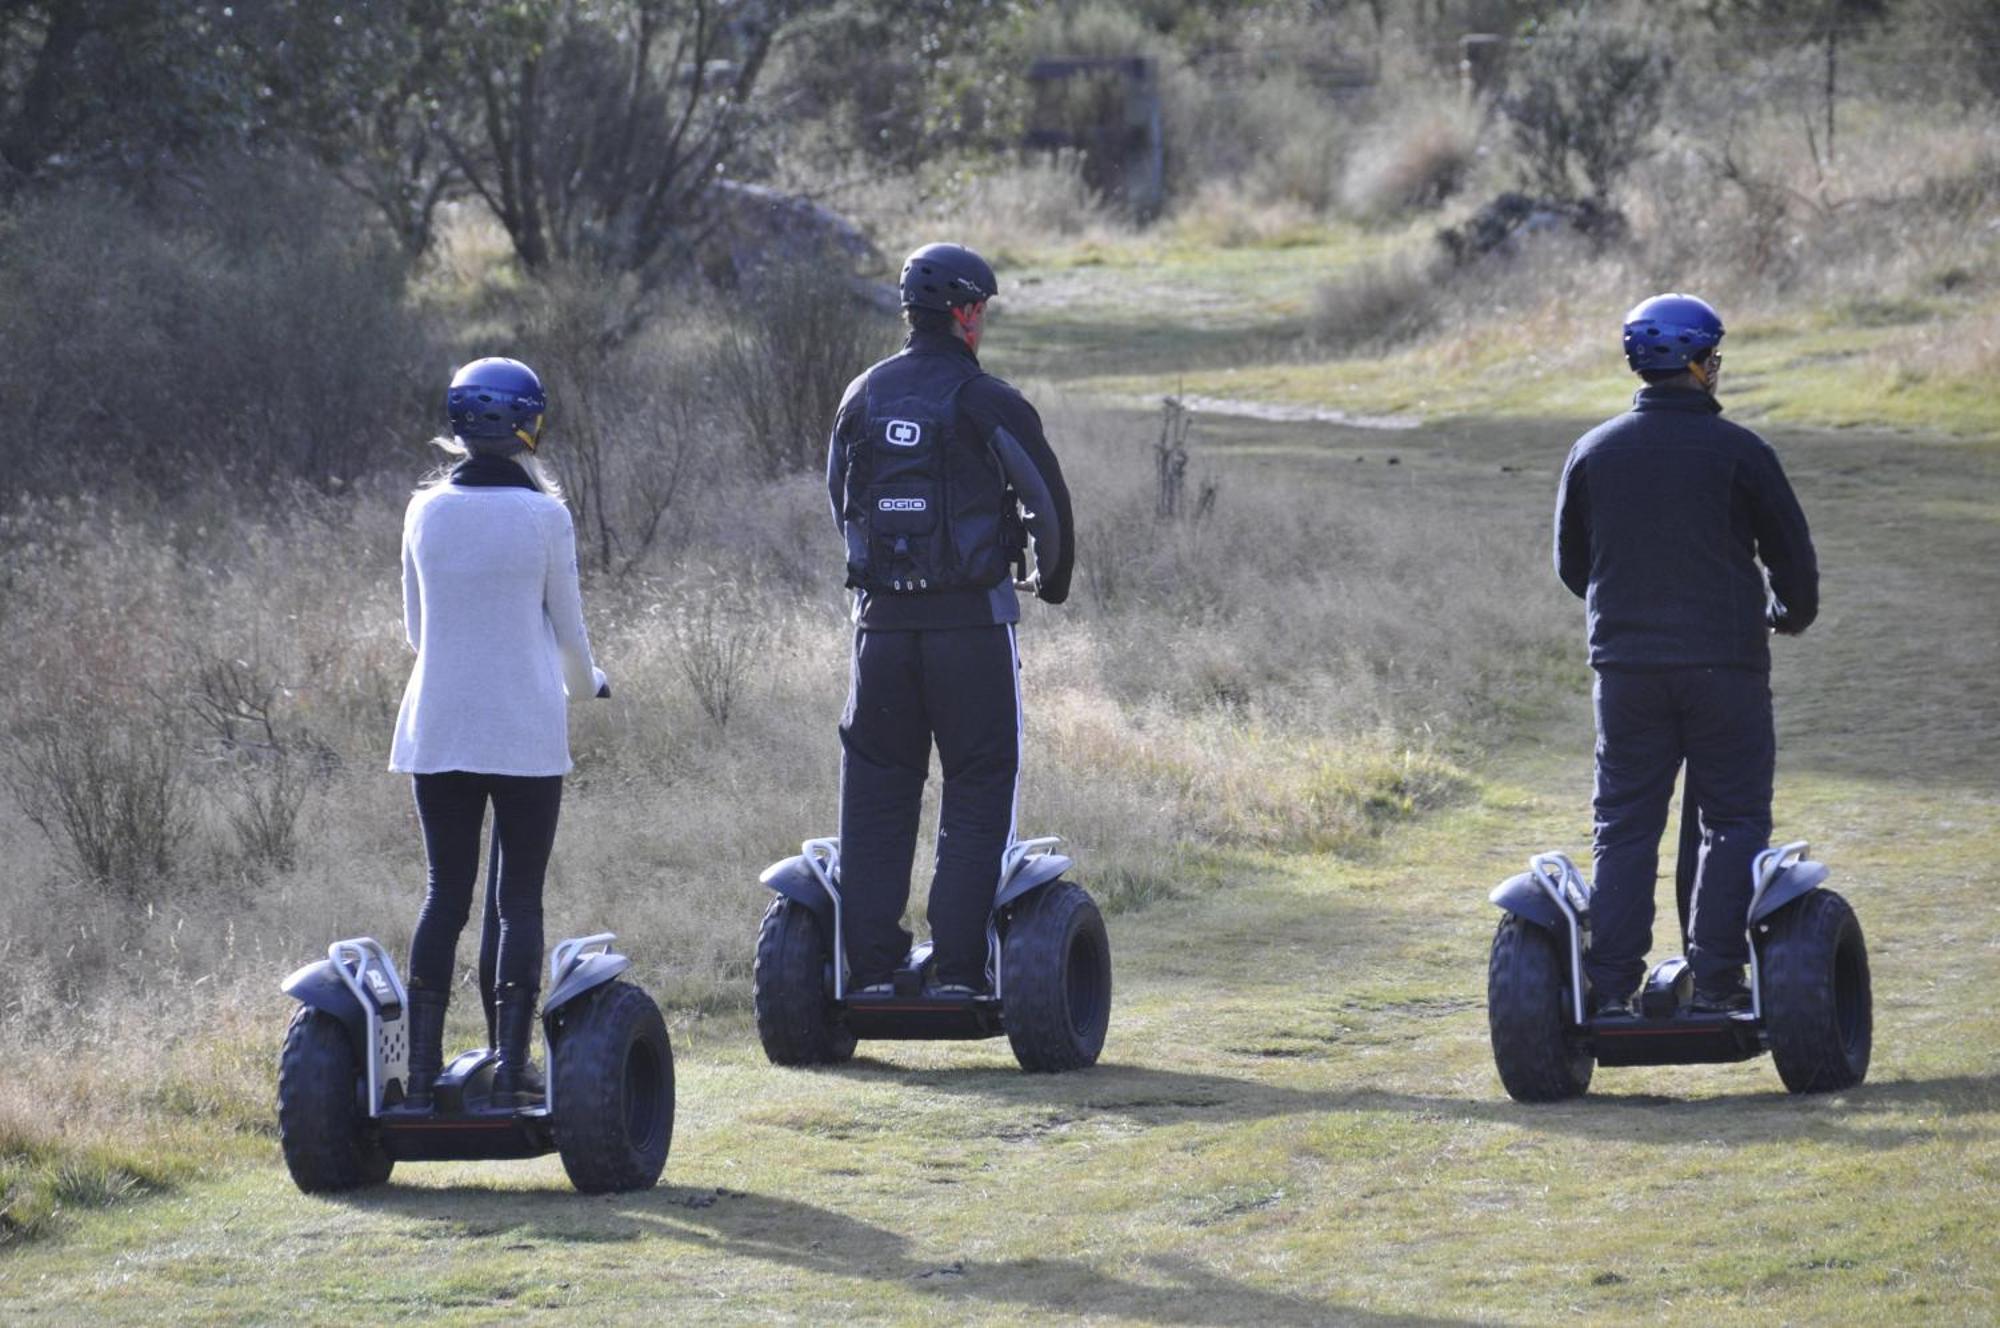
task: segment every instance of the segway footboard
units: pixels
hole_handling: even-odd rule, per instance
[[[1594,1020],[1589,1027],[1589,1045],[1599,1065],[1612,1067],[1733,1062],[1754,1058],[1762,1053],[1763,1046],[1756,1021],[1746,1014],[1738,1015],[1684,1012],[1657,1018],[1617,1018]]]
[[[977,1040],[1001,1036],[1004,1032],[999,1001],[990,997],[960,998],[920,997],[910,1001],[893,996],[851,997],[846,1008],[846,1025],[856,1038],[865,1039],[926,1041]]]
[[[385,1113],[378,1123],[378,1137],[385,1152],[397,1161],[519,1160],[541,1156],[555,1150],[555,1137],[546,1107],[520,1111],[509,1108],[495,1109],[487,1106],[493,1069],[491,1053],[469,1051],[453,1062],[435,1086],[436,1110],[427,1114]],[[464,1063],[469,1057],[482,1060],[467,1073]]]
[[[931,942],[918,942],[893,978],[893,993],[848,993],[845,1005],[846,1025],[857,1038],[891,1040],[975,1040],[999,1036],[1004,1032],[1000,998],[984,993],[973,995],[937,995],[926,992],[923,976],[932,952]]]

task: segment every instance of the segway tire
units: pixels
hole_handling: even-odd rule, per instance
[[[817,917],[806,907],[782,896],[772,902],[761,924],[753,971],[753,1003],[758,1033],[768,1059],[776,1065],[797,1067],[841,1063],[852,1058],[857,1039],[832,1007],[828,948]]]
[[[559,1013],[553,1040],[553,1123],[556,1146],[566,1172],[578,1191],[591,1194],[649,1189],[660,1179],[670,1149],[674,1120],[674,1065],[669,1036],[659,1008],[648,994],[632,984],[613,980]]]
[[[371,1132],[362,1099],[362,1074],[347,1027],[328,1013],[302,1004],[291,1019],[281,1055],[278,1082],[278,1114],[281,1151],[294,1182],[304,1193],[332,1193],[386,1182],[394,1162]]]
[[[1496,1066],[1508,1095],[1520,1102],[1553,1102],[1575,1097],[1587,1091],[1594,1069],[1594,1056],[1569,1038],[1564,1011],[1568,982],[1565,962],[1555,936],[1540,926],[1508,913],[1498,927],[1490,955],[1488,993],[1489,1028]]]
[[[1834,891],[1822,889],[1808,893],[1772,917],[1760,956],[1763,1020],[1775,1067],[1787,1089],[1794,1093],[1840,1091],[1864,1081],[1872,1049],[1872,996],[1866,948],[1859,921],[1846,901]]]
[[[1007,923],[1003,944],[1002,1021],[1021,1069],[1031,1072],[1061,1072],[1088,1067],[1097,1061],[1107,1032],[1112,999],[1112,972],[1108,938],[1101,913],[1087,892],[1073,884],[1058,879],[1027,897]]]

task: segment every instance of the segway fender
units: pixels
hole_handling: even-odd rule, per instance
[[[1505,911],[1544,928],[1561,938],[1567,937],[1568,924],[1561,912],[1531,873],[1523,873],[1512,877],[1493,889],[1489,896],[1490,902]]]
[[[543,1004],[543,1018],[547,1018],[566,1004],[611,981],[632,965],[628,957],[618,954],[605,952],[587,955],[573,964],[548,995]]]
[[[1040,853],[1024,859],[996,895],[993,907],[996,912],[1009,907],[1037,889],[1059,878],[1074,865],[1070,856],[1054,853]]]
[[[358,1057],[366,1058],[368,1046],[368,1026],[366,1013],[348,985],[343,981],[330,958],[302,966],[286,978],[281,985],[282,991],[301,1003],[338,1019],[348,1031]]]
[[[1823,863],[1801,859],[1782,870],[1761,895],[1750,918],[1751,925],[1761,922],[1823,884],[1830,876],[1829,870]]]
[[[833,935],[835,921],[832,901],[804,856],[800,855],[780,861],[767,868],[760,876],[760,882],[770,889],[810,910],[820,923],[823,935]]]

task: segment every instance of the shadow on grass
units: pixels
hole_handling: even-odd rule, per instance
[[[1354,1324],[1369,1328],[1414,1328],[1463,1322],[1432,1317],[1377,1313],[1259,1289],[1217,1274],[1197,1262],[1174,1255],[1151,1255],[1142,1261],[1154,1280],[1135,1281],[1108,1274],[1080,1261],[1054,1257],[987,1261],[957,1258],[941,1264],[919,1254],[904,1235],[845,1214],[792,1199],[727,1190],[668,1187],[588,1201],[560,1191],[506,1191],[464,1186],[401,1189],[392,1185],[338,1197],[356,1210],[392,1213],[409,1220],[452,1224],[451,1235],[494,1236],[567,1243],[672,1241],[731,1257],[759,1260],[813,1275],[905,1284],[915,1293],[951,1302],[1001,1303],[1068,1315],[1110,1314],[1161,1324]],[[785,1292],[812,1296],[788,1285]]]
[[[1366,1087],[1317,1089],[1211,1074],[1111,1064],[1064,1076],[1029,1076],[1008,1068],[976,1067],[915,1070],[862,1058],[831,1073],[856,1080],[887,1078],[937,1092],[978,1096],[1079,1120],[1110,1113],[1147,1125],[1243,1121],[1313,1113],[1391,1113],[1430,1120],[1499,1123],[1590,1138],[1648,1143],[1718,1142],[1730,1146],[1803,1139],[1880,1151],[1946,1138],[1972,1136],[1973,1130],[1937,1121],[1936,1116],[2000,1110],[2000,1072],[1869,1083],[1843,1094],[1802,1097],[1777,1089],[1688,1098],[1601,1091],[1569,1103],[1520,1105],[1495,1092],[1491,1098],[1469,1098]],[[1882,1117],[1905,1111],[1928,1118],[1922,1123],[1888,1122]]]

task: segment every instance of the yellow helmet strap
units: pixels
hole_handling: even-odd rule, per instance
[[[538,414],[535,419],[532,432],[517,428],[515,434],[531,453],[535,451],[544,422],[545,416]]]

